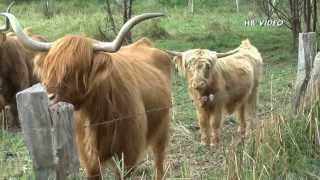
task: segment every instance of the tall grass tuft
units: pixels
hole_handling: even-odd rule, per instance
[[[320,171],[316,168],[320,166],[319,140],[319,102],[312,108],[311,112],[317,112],[307,116],[291,117],[289,114],[284,112],[270,116],[270,119],[266,119],[262,122],[261,126],[257,128],[251,133],[251,137],[246,140],[248,142],[241,142],[230,148],[226,154],[225,165],[225,170],[227,179],[288,179],[286,178],[309,179],[320,178]]]

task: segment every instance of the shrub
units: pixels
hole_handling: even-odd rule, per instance
[[[168,32],[162,27],[160,26],[159,22],[155,21],[151,21],[153,22],[146,23],[146,25],[141,28],[141,32],[139,34],[141,33],[141,36],[146,36],[153,39],[162,39],[166,38],[170,36]]]

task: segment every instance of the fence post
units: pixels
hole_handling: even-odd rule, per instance
[[[298,60],[297,75],[295,85],[295,93],[293,99],[293,108],[295,113],[301,112],[303,110],[305,93],[310,79],[311,73],[311,71],[313,67],[313,63],[316,53],[317,48],[316,39],[316,33],[314,32],[309,32],[305,33],[299,33],[299,43],[298,56]]]
[[[23,136],[32,159],[35,175],[37,180],[46,180],[50,178],[54,178],[55,170],[55,159],[54,152],[52,147],[51,126],[50,117],[49,113],[48,106],[49,101],[45,90],[42,86],[38,84],[20,92],[17,95],[17,103],[19,118],[20,119]]]
[[[67,177],[70,173],[76,175],[79,169],[79,163],[75,147],[73,127],[72,125],[73,121],[72,117],[73,111],[72,105],[60,102],[49,107],[49,100],[45,89],[41,84],[37,84],[29,88],[17,93],[17,103],[19,118],[20,119],[23,136],[33,162],[33,166],[35,174],[37,180],[58,179],[67,179]]]
[[[74,176],[78,175],[79,169],[79,164],[76,147],[74,139],[75,139],[73,128],[73,105],[63,102],[59,102],[59,103],[51,105],[49,109],[50,109],[51,116],[53,125],[53,147],[56,152],[57,160],[56,171],[56,175],[58,180],[63,180],[67,178],[68,174]]]

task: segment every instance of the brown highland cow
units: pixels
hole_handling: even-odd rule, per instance
[[[164,174],[163,166],[168,136],[169,118],[170,120],[169,109],[171,100],[170,81],[170,60],[169,55],[153,47],[148,39],[142,39],[128,46],[119,49],[124,36],[134,25],[146,19],[160,16],[162,14],[146,14],[133,18],[124,25],[116,39],[112,43],[101,42],[81,36],[68,35],[52,43],[46,43],[35,41],[22,32],[18,21],[12,14],[2,13],[1,15],[6,16],[10,21],[15,32],[24,44],[32,48],[47,51],[35,57],[35,72],[46,87],[49,93],[54,93],[56,101],[65,101],[73,104],[76,110],[74,122],[76,133],[76,141],[81,163],[89,179],[101,179],[101,165],[115,156],[120,158],[123,156],[126,170],[132,170],[143,156],[150,145],[154,155],[156,178],[161,179]]]
[[[33,72],[33,59],[37,52],[24,46],[23,45],[13,32],[5,33],[1,33],[6,31],[10,29],[9,21],[10,20],[6,19],[6,24],[0,28],[0,93],[0,112],[6,109],[7,123],[0,123],[6,125],[2,128],[8,128],[12,129],[20,126],[20,123],[19,123],[15,97],[17,92],[29,87],[38,81]],[[33,34],[29,27],[23,31],[34,39],[41,41],[46,41],[46,39],[41,36]],[[9,12],[14,4],[14,2],[8,6],[7,12]]]

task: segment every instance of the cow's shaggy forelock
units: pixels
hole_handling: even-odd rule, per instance
[[[199,49],[195,49],[193,50],[185,51],[181,57],[175,57],[173,61],[174,61],[175,64],[177,69],[181,76],[186,76],[188,71],[193,71],[195,66],[199,63],[207,63],[212,65],[216,59],[216,57],[212,56],[212,54],[209,50]]]
[[[66,36],[66,37],[57,41],[52,49],[48,52],[43,60],[40,60],[41,65],[39,66],[45,67],[43,71],[41,67],[37,70],[38,75],[40,75],[41,81],[49,86],[58,86],[56,87],[62,86],[69,77],[70,76],[76,75],[80,73],[85,73],[84,71],[90,67],[90,62],[93,57],[93,48],[89,40],[82,38],[78,38],[74,36]],[[86,83],[88,79],[83,79],[83,82]],[[81,76],[85,78],[88,76]]]

